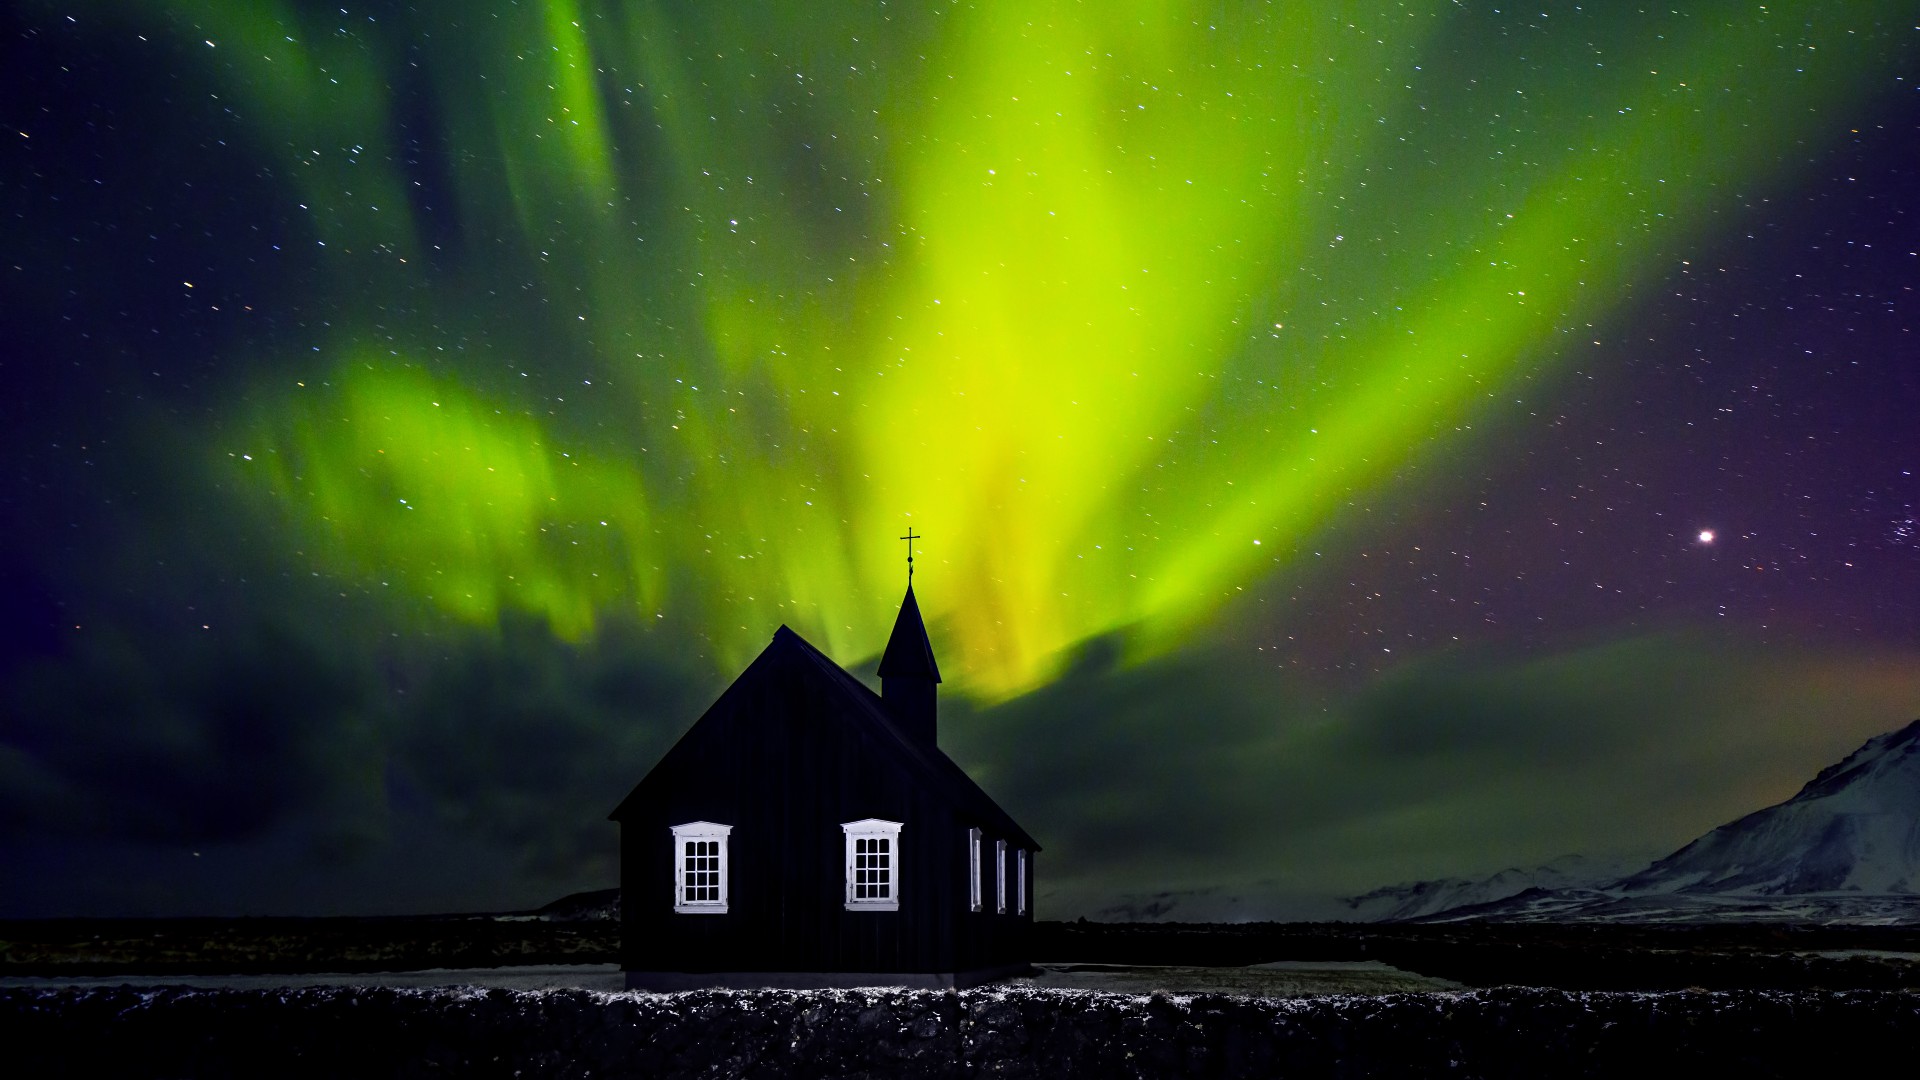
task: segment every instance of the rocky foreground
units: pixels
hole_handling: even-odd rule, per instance
[[[1357,1077],[1361,1076],[1578,1077],[1669,1075],[1807,1076],[1904,1059],[1920,1039],[1920,993],[1876,991],[1597,993],[1511,988],[1458,993],[1280,1000],[1204,995],[1177,997],[1003,988],[956,993],[892,991],[702,992],[674,995],[355,988],[265,992],[121,989],[74,991],[0,990],[0,1040],[12,1075],[113,1075],[127,1077],[514,1075],[690,1077]]]

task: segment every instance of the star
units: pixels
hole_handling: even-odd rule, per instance
[[[1715,532],[1710,529],[1703,529],[1697,535],[1698,542],[1703,545],[1709,545],[1713,543],[1715,539]]]

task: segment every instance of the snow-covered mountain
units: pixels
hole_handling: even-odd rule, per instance
[[[1481,881],[1453,879],[1388,887],[1345,901],[1362,918],[1372,920],[1508,919],[1512,920],[1651,921],[1797,920],[1886,923],[1920,921],[1920,723],[1919,719],[1900,730],[1874,737],[1840,763],[1825,768],[1794,797],[1723,825],[1640,871],[1620,878],[1570,872],[1563,860],[1532,871],[1508,870]]]
[[[1912,894],[1920,891],[1920,720],[1900,730],[1873,738],[1841,762],[1822,771],[1793,798],[1725,824],[1618,884],[1623,891],[1637,893],[1796,895],[1814,893]]]
[[[1558,894],[1573,890],[1597,888],[1619,879],[1624,872],[1643,865],[1645,860],[1601,860],[1570,854],[1533,868],[1508,868],[1484,879],[1450,878],[1410,882],[1378,888],[1359,896],[1345,898],[1341,901],[1362,921],[1408,921],[1455,910],[1497,903],[1530,890],[1542,890]]]

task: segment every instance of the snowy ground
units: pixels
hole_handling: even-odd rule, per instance
[[[1157,991],[1172,994],[1218,993],[1264,997],[1304,997],[1331,994],[1366,995],[1460,989],[1460,984],[1410,973],[1379,962],[1274,963],[1240,967],[1085,964],[1042,964],[1033,977],[1012,980],[1009,985],[1145,994]],[[606,992],[623,990],[622,976],[616,965],[563,965],[474,969],[439,968],[405,972],[299,974],[295,975],[120,975],[67,978],[0,978],[0,986],[38,989],[182,986],[204,989],[267,990],[301,987],[373,986],[406,989],[459,986],[522,990],[580,989]]]
[[[1463,989],[1462,984],[1417,974],[1375,961],[1349,962],[1279,962],[1239,967],[1085,964],[1039,964],[1036,976],[1013,982],[1044,988],[1096,990],[1132,994],[1159,992],[1177,994],[1218,993],[1262,997],[1304,997],[1335,994],[1366,995]]]
[[[439,968],[400,972],[215,975],[170,974],[160,975],[121,974],[100,976],[44,978],[0,978],[0,988],[34,988],[38,989],[183,986],[201,989],[244,990],[270,990],[306,987],[379,987],[409,989],[462,986],[516,990],[580,989],[607,992],[624,990],[623,976],[616,964],[520,966],[471,969]]]

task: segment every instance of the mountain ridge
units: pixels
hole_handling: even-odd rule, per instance
[[[1720,825],[1635,873],[1571,881],[1562,860],[1529,870],[1508,869],[1480,881],[1455,878],[1388,886],[1343,901],[1370,921],[1451,921],[1463,919],[1697,921],[1734,918],[1866,922],[1920,922],[1920,720],[1873,737],[1839,761],[1823,768],[1791,797]]]

